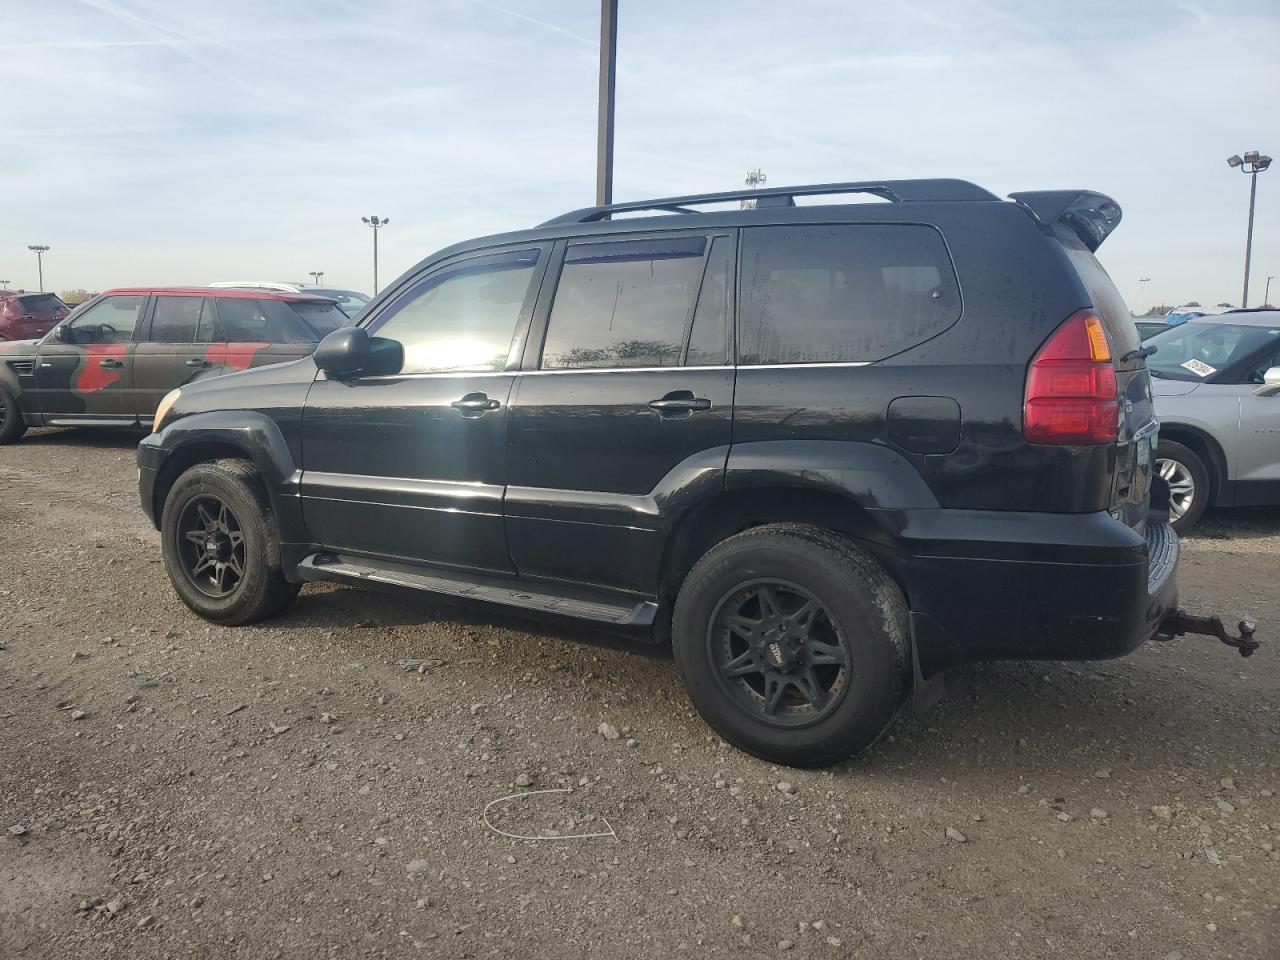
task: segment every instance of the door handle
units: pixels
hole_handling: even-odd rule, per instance
[[[665,417],[686,417],[697,411],[703,411],[711,409],[713,405],[711,399],[696,397],[689,391],[675,391],[660,399],[656,399],[648,403],[649,407]]]
[[[451,407],[459,411],[465,416],[478,417],[489,411],[498,410],[501,406],[501,402],[496,399],[489,398],[485,393],[469,393],[462,398],[451,403]]]
[[[100,367],[107,369],[120,368],[124,365],[122,361],[110,358],[100,359]]]
[[[185,361],[185,365],[189,367],[196,367],[203,368],[211,366],[210,362],[203,359],[193,358]]]

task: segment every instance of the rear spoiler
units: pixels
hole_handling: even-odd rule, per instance
[[[1060,223],[1073,232],[1091,251],[1095,251],[1118,225],[1122,216],[1121,208],[1115,200],[1099,193],[1079,190],[1056,190],[1012,193],[1009,197],[1024,208],[1038,221],[1048,228]]]

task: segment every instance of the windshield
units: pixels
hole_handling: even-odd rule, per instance
[[[1148,368],[1154,375],[1168,379],[1201,381],[1230,366],[1244,360],[1270,344],[1280,345],[1280,327],[1274,327],[1191,321],[1158,334],[1148,342],[1159,350],[1147,359]]]
[[[296,301],[289,304],[295,314],[320,338],[341,327],[349,321],[349,315],[344,312],[331,300],[310,302]]]
[[[353,317],[369,303],[370,297],[355,291],[326,288],[309,288],[304,291],[309,294],[333,299],[346,316]]]
[[[37,295],[18,297],[17,301],[22,313],[37,317],[48,317],[67,309],[66,304],[54,294],[39,294]]]

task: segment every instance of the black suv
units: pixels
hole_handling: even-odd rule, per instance
[[[1167,521],[1167,490],[1150,467],[1157,432],[1143,350],[1127,307],[1093,254],[1121,217],[1112,199],[1082,190],[1014,194],[1010,203],[962,180],[834,184],[666,199],[574,211],[530,230],[458,244],[429,257],[380,294],[356,325],[330,334],[311,358],[187,386],[167,396],[139,453],[141,505],[162,532],[165,567],[180,597],[203,618],[234,625],[273,615],[309,580],[421,591],[587,621],[673,646],[675,662],[696,708],[725,739],[770,761],[821,765],[871,744],[909,692],[958,662],[998,658],[1096,659],[1124,655],[1152,636],[1175,607],[1178,542]],[[855,193],[892,202],[797,205],[794,198]],[[725,202],[750,198],[752,208],[723,210]]]

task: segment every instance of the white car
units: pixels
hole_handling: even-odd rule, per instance
[[[1241,309],[1188,321],[1151,337],[1144,345],[1158,348],[1147,360],[1156,412],[1161,424],[1154,468],[1170,484],[1170,516],[1178,533],[1193,526],[1207,506],[1234,506],[1280,504],[1280,309]]]

